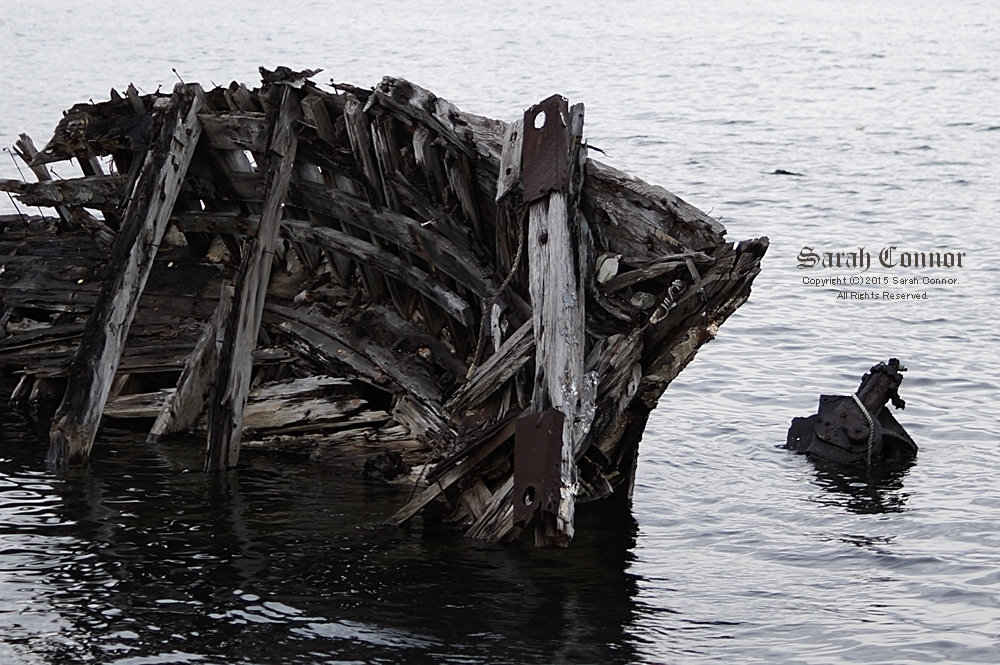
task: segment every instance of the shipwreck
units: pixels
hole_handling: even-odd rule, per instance
[[[638,448],[647,419],[669,384],[748,296],[769,241],[765,237],[728,243],[723,225],[670,193],[591,159],[583,137],[584,107],[553,95],[509,123],[470,114],[410,82],[390,77],[369,89],[333,82],[327,91],[311,80],[318,71],[261,70],[262,85],[254,90],[237,83],[207,91],[195,83],[179,83],[171,93],[140,94],[133,86],[104,102],[79,104],[65,112],[50,141],[39,151],[25,134],[14,148],[38,181],[0,180],[25,211],[44,206],[55,213],[4,216],[0,249],[0,366],[19,379],[10,399],[19,404],[49,400],[59,404],[51,421],[48,462],[55,470],[87,463],[101,420],[132,421],[154,441],[197,430],[206,442],[205,470],[215,472],[236,466],[242,447],[290,451],[382,477],[402,472],[416,489],[390,521],[399,525],[421,513],[464,524],[468,537],[495,542],[531,533],[538,545],[565,545],[573,536],[575,503],[631,494]],[[79,178],[55,178],[47,165],[73,159],[83,171]]]

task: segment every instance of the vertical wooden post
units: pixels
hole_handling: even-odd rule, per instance
[[[129,195],[124,221],[113,246],[112,255],[106,268],[99,297],[81,339],[63,401],[55,414],[50,431],[50,447],[46,458],[49,465],[57,468],[86,463],[89,455],[132,321],[175,202],[202,131],[197,115],[201,107],[200,86],[177,84],[167,107],[161,114],[162,126],[146,156],[141,173]]]
[[[236,279],[232,304],[219,354],[218,370],[210,399],[207,448],[205,471],[219,471],[235,466],[238,460],[246,400],[249,389],[252,367],[252,352],[256,344],[287,190],[292,175],[297,146],[294,125],[302,112],[298,96],[291,86],[276,84],[270,90],[272,113],[277,114],[270,123],[271,131],[266,158],[265,197],[257,234],[244,249],[242,262]]]
[[[531,409],[536,414],[553,407],[563,414],[560,469],[559,506],[555,515],[540,510],[535,543],[566,545],[574,533],[575,499],[578,487],[577,455],[586,429],[579,427],[579,421],[585,418],[582,407],[585,349],[585,306],[583,277],[580,273],[581,234],[575,208],[583,175],[581,167],[583,105],[579,104],[570,109],[565,98],[554,96],[528,109],[524,116],[522,156],[524,200],[530,202],[527,241],[530,292],[536,348],[536,375]]]

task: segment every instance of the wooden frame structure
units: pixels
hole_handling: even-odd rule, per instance
[[[423,486],[391,522],[401,524],[434,504],[475,538],[492,541],[514,538],[529,525],[538,544],[565,544],[572,538],[575,502],[631,493],[638,444],[648,416],[667,386],[748,296],[768,239],[728,243],[723,226],[670,193],[588,158],[583,136],[584,107],[554,95],[511,124],[467,113],[406,80],[386,78],[371,90],[337,83],[327,92],[309,80],[317,72],[262,71],[263,87],[252,90],[238,83],[206,92],[196,84],[179,84],[170,95],[112,92],[112,100],[70,108],[41,153],[24,135],[16,148],[40,181],[0,181],[26,205],[52,206],[59,218],[7,219],[0,249],[9,258],[0,277],[0,364],[22,375],[13,400],[63,399],[52,422],[48,462],[58,468],[87,462],[101,418],[152,418],[151,441],[196,428],[205,431],[207,471],[236,466],[241,446],[280,448],[361,467],[373,454],[398,453]],[[52,179],[46,165],[74,157],[84,169],[80,179]]]

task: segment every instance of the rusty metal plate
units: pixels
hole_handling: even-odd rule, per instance
[[[857,446],[859,441],[867,444],[869,429],[865,418],[851,398],[838,396],[822,396],[819,411],[816,417],[815,430],[816,436],[822,440],[845,449],[850,449]]]
[[[543,412],[522,417],[515,422],[513,507],[515,524],[527,524],[539,509],[554,514],[558,511],[561,479],[560,474],[562,439],[564,415],[558,409],[549,409]]]
[[[522,151],[522,186],[524,203],[530,203],[552,191],[568,192],[570,173],[570,122],[568,100],[560,95],[554,95],[527,109],[524,115]]]

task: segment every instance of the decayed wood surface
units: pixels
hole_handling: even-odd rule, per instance
[[[101,293],[85,330],[75,361],[80,368],[70,375],[65,397],[54,418],[50,434],[51,441],[47,461],[58,467],[85,461],[96,434],[104,404],[110,389],[138,302],[150,272],[155,253],[166,230],[167,222],[200,136],[201,126],[197,116],[201,103],[196,93],[197,84],[177,86],[163,118],[163,126],[156,144],[157,149],[149,152],[139,180],[130,196],[123,227],[116,240],[111,260],[103,278]]]
[[[525,201],[524,117],[510,124],[467,113],[406,80],[387,77],[371,90],[338,83],[330,93],[308,79],[316,72],[262,71],[262,88],[178,86],[173,95],[140,95],[133,87],[107,102],[78,105],[67,111],[42,151],[23,136],[16,149],[39,182],[0,181],[0,187],[26,204],[53,207],[58,218],[5,218],[0,243],[0,365],[23,374],[12,400],[24,404],[66,395],[52,428],[51,464],[58,467],[85,462],[101,417],[151,426],[150,441],[194,431],[206,438],[206,468],[215,472],[237,464],[240,448],[293,451],[364,475],[379,455],[395,451],[413,472],[414,496],[389,522],[397,524],[431,513],[465,526],[468,537],[499,542],[531,528],[537,543],[565,545],[573,536],[575,502],[629,494],[644,422],[668,385],[749,295],[767,239],[728,243],[722,225],[669,193],[586,157],[581,103],[566,114],[568,184]],[[514,451],[537,444],[515,436],[518,421],[552,407],[562,412],[558,510],[515,523]],[[72,158],[79,160],[81,177],[56,180],[45,165]]]
[[[236,466],[243,429],[244,410],[251,377],[252,351],[256,344],[270,277],[287,188],[291,178],[297,146],[293,125],[300,115],[297,93],[289,85],[272,89],[269,101],[273,109],[266,159],[266,191],[260,220],[255,236],[242,248],[244,259],[237,274],[232,302],[218,358],[218,369],[210,398],[206,471],[217,471]]]
[[[186,360],[175,389],[168,394],[156,411],[156,419],[147,438],[148,442],[155,443],[165,436],[187,431],[194,426],[202,412],[214,378],[214,371],[218,363],[220,348],[224,340],[224,325],[229,320],[233,299],[234,288],[228,284],[223,286],[216,309],[191,353]]]
[[[532,304],[535,342],[535,382],[531,408],[536,414],[552,406],[563,413],[563,424],[558,511],[552,524],[544,524],[539,539],[547,543],[565,543],[572,539],[578,478],[576,459],[588,427],[576,427],[586,416],[584,386],[584,367],[586,339],[584,286],[581,277],[581,256],[588,252],[577,215],[578,190],[551,192],[529,205],[527,241],[528,253],[529,293]],[[569,152],[559,157],[568,163],[571,183],[574,173],[582,180],[583,174],[577,173],[587,150],[582,146],[583,104],[569,108]],[[546,123],[559,123],[561,118],[548,117]]]

